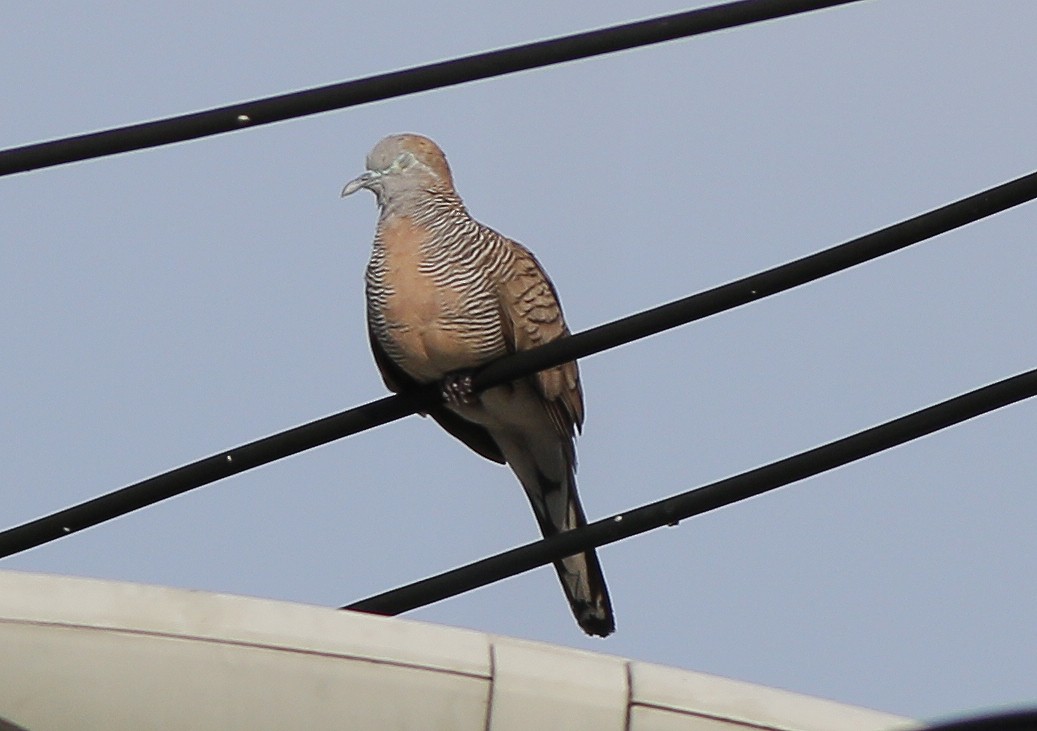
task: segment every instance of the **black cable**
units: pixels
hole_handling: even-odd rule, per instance
[[[92,499],[49,515],[0,532],[0,559],[50,542],[210,483],[406,416],[438,400],[438,390],[432,387],[420,392],[399,396],[386,397],[222,452]]]
[[[991,215],[1037,197],[1037,176],[1036,172],[835,247],[713,289],[561,339],[532,350],[509,355],[484,367],[473,376],[473,386],[477,391],[697,320],[821,278]],[[384,398],[212,456],[58,512],[0,532],[0,558],[24,551],[237,473],[406,416],[435,402],[439,391],[432,386],[410,394]]]
[[[714,483],[594,522],[584,527],[516,548],[414,583],[357,601],[342,608],[378,614],[394,615],[433,603],[532,569],[576,553],[611,543],[717,509],[839,467],[1037,394],[1037,373],[1035,369],[962,395],[816,448]]]
[[[359,79],[231,105],[204,111],[0,151],[0,176],[87,159],[199,138],[468,82],[733,27],[860,1],[856,0],[743,0],[720,5],[493,51]]]
[[[971,717],[924,726],[928,731],[1037,731],[1037,709],[1025,709]]]
[[[584,331],[572,337],[558,340],[532,350],[517,353],[489,364],[475,375],[473,382],[476,390],[511,381],[535,371],[590,355],[704,318],[810,282],[907,247],[1037,198],[1037,171],[842,244],[745,278]]]

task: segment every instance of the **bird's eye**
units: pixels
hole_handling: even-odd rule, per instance
[[[394,167],[400,170],[404,170],[413,165],[416,161],[415,156],[410,152],[401,153],[394,162]]]

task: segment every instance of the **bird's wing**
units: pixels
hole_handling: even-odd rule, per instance
[[[504,464],[505,459],[500,449],[487,430],[479,425],[464,419],[442,406],[438,405],[428,409],[427,413],[441,425],[445,430],[482,456],[497,463]],[[416,389],[422,385],[407,374],[392,361],[369,327],[368,333],[374,359],[384,382],[391,391],[401,393]]]
[[[563,315],[556,290],[539,263],[530,251],[516,242],[510,242],[516,248],[512,272],[500,282],[500,298],[504,336],[510,350],[516,351],[527,350],[569,334]],[[570,437],[582,427],[584,413],[583,396],[576,362],[570,362],[538,373],[531,379],[545,400],[551,419],[562,434]]]

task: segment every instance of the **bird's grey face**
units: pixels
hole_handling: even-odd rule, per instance
[[[383,204],[386,198],[396,191],[404,190],[431,171],[417,159],[413,153],[407,150],[401,150],[398,145],[385,145],[380,143],[368,156],[366,171],[345,185],[341,195],[345,197],[361,189],[368,189],[375,193],[379,204]]]

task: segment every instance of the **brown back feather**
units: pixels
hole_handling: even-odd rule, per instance
[[[520,243],[510,242],[516,248],[512,273],[500,282],[502,319],[505,338],[510,351],[528,350],[569,334],[556,290],[534,255]],[[532,381],[546,401],[549,414],[561,434],[571,437],[582,428],[584,416],[583,394],[576,362],[570,362],[534,374]]]

